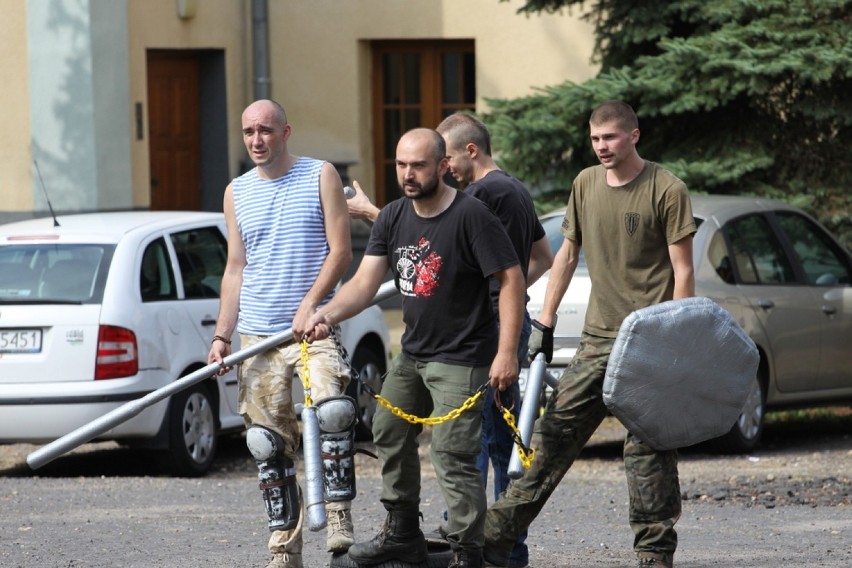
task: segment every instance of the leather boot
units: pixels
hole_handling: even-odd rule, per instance
[[[376,536],[369,541],[355,544],[349,548],[348,555],[352,560],[361,564],[376,564],[394,560],[414,564],[421,563],[427,559],[428,553],[425,538],[419,527],[419,513],[417,509],[407,510],[390,510],[382,528]]]

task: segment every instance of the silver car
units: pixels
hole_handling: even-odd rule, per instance
[[[53,441],[124,403],[141,397],[206,365],[219,304],[219,287],[226,260],[225,217],[220,213],[145,211],[59,216],[57,227],[51,218],[0,225],[0,443]],[[233,371],[215,380],[203,381],[147,409],[98,438],[158,450],[168,471],[181,475],[200,475],[209,469],[215,455],[218,433],[239,432],[245,427],[237,409],[237,378]],[[380,308],[374,307],[341,324],[342,340],[363,380],[377,392],[389,360],[388,328]],[[361,436],[368,436],[376,401],[354,380],[347,392],[361,403]]]
[[[745,452],[754,449],[759,443],[767,410],[848,403],[852,396],[852,255],[818,222],[798,208],[776,201],[744,197],[693,195],[691,199],[698,229],[694,241],[694,257],[697,295],[711,298],[730,312],[755,341],[760,353],[760,365],[751,393],[741,415],[728,434],[713,443],[723,451]],[[556,376],[568,362],[582,329],[580,297],[588,298],[588,274],[578,270],[560,307],[560,316],[555,335],[556,350],[550,373]],[[560,221],[564,213],[564,209],[541,218],[549,237],[556,248],[561,244]],[[534,318],[540,309],[546,284],[544,280],[530,290],[529,311]]]

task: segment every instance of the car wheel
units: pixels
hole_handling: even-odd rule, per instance
[[[381,354],[368,347],[358,346],[352,360],[352,366],[358,372],[360,380],[352,380],[347,388],[346,394],[354,399],[359,409],[359,422],[356,427],[356,440],[367,441],[372,440],[372,424],[377,408],[377,402],[373,396],[363,385],[367,385],[378,394],[381,390],[385,368],[384,360]]]
[[[166,466],[173,475],[191,477],[204,475],[211,467],[217,448],[217,423],[214,402],[207,388],[197,384],[173,396],[169,407],[169,447]]]
[[[762,433],[764,424],[766,395],[764,387],[764,383],[758,374],[754,380],[742,411],[734,425],[727,434],[713,441],[714,447],[718,450],[730,453],[744,453],[752,451],[758,446]]]

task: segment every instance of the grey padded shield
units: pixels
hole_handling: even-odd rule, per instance
[[[759,357],[755,344],[728,312],[708,298],[695,297],[665,302],[634,311],[622,322],[610,356],[603,386],[603,398],[606,405],[628,430],[654,449],[665,450],[688,446],[726,434],[738,419],[757,373]]]

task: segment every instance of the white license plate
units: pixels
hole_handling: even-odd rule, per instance
[[[0,331],[0,353],[37,353],[41,352],[42,344],[42,329],[6,329]]]

